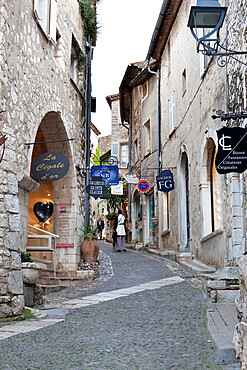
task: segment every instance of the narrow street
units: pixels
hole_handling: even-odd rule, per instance
[[[61,321],[42,329],[12,336],[0,341],[0,359],[1,369],[174,369],[221,369],[214,362],[214,350],[207,329],[206,311],[207,307],[207,296],[203,291],[199,280],[192,277],[174,262],[141,252],[113,253],[111,244],[100,242],[100,273],[93,283],[50,294],[47,298],[46,307],[40,311],[46,314],[45,320],[57,319]]]

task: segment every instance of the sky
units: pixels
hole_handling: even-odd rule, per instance
[[[99,130],[102,136],[111,135],[111,110],[105,98],[106,96],[119,93],[119,88],[125,72],[129,64],[145,60],[154,30],[164,0],[101,0],[97,7],[98,20],[100,28],[96,46],[93,52],[92,71],[92,96],[96,97],[96,113],[92,113],[91,120]]]

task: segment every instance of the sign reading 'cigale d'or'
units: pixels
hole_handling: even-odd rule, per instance
[[[63,154],[58,152],[49,152],[41,155],[35,159],[32,165],[32,171],[33,177],[37,180],[41,181],[48,182],[56,181],[64,177],[68,171],[69,167],[69,161],[67,157]]]

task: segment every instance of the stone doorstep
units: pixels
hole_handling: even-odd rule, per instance
[[[43,290],[44,294],[47,294],[60,291],[63,289],[67,288],[67,286],[63,285],[46,285],[40,284],[36,286],[40,287]]]
[[[233,345],[233,338],[235,327],[238,322],[237,316],[237,312],[234,304],[220,304],[216,303],[208,309],[207,315],[208,321],[208,327],[212,340],[215,350],[216,359],[216,363],[220,365],[234,364],[238,364],[239,362],[236,358],[236,352]]]
[[[186,269],[186,270],[191,272],[194,276],[199,277],[197,276],[202,276],[202,274],[208,274],[213,273],[217,270],[215,268],[208,266],[194,259],[190,261],[186,260],[182,261],[180,259],[179,263],[180,265]]]
[[[170,259],[171,260],[177,262],[177,255],[176,251],[172,250],[162,250],[150,248],[148,248],[147,251],[148,253],[160,256],[164,258]]]

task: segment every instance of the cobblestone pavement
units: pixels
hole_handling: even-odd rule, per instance
[[[142,369],[170,369],[174,370],[213,369],[221,369],[214,362],[214,353],[207,329],[206,315],[207,303],[207,298],[202,289],[200,280],[191,277],[175,263],[167,260],[142,253],[130,252],[113,254],[112,248],[101,245],[101,260],[100,275],[91,287],[83,286],[60,292],[64,295],[59,297],[59,293],[53,293],[49,298],[48,307],[61,305],[62,300],[125,288],[176,276],[183,277],[183,282],[151,290],[144,291],[97,304],[70,311],[65,320],[59,323],[37,331],[19,335],[0,341],[0,369]]]

